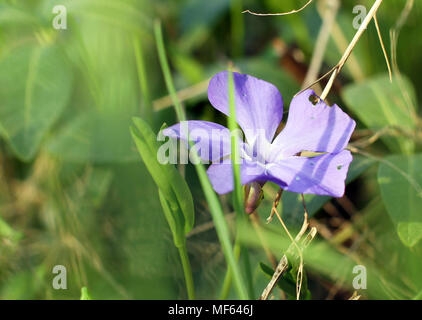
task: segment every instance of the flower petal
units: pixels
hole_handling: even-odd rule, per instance
[[[273,142],[273,151],[276,157],[283,157],[290,156],[302,151],[337,153],[344,149],[347,145],[355,126],[355,122],[335,104],[331,107],[325,104],[322,100],[315,105],[309,100],[311,96],[316,96],[314,90],[307,90],[294,98],[291,103],[287,122],[285,127]]]
[[[207,171],[208,176],[215,191],[219,194],[225,194],[234,190],[232,161],[227,159],[223,163],[210,165]],[[264,171],[263,167],[253,163],[244,160],[240,166],[241,183],[244,185],[254,181],[261,180],[261,178],[264,178]]]
[[[352,160],[352,156],[349,150],[345,150],[337,154],[327,154],[310,158],[293,156],[276,163],[269,166],[267,172],[271,180],[277,183],[286,190],[299,193],[309,193],[321,195],[327,195],[335,197],[339,197],[343,196],[345,188],[345,181],[347,174],[349,165]]]
[[[173,138],[177,138],[187,142],[188,134],[191,141],[195,143],[196,150],[201,158],[206,161],[216,161],[230,154],[231,154],[231,138],[230,131],[223,126],[212,122],[191,120],[192,121],[185,121],[174,125],[163,130],[163,135]]]
[[[244,132],[249,145],[254,143],[258,134],[264,135],[267,140],[271,142],[273,138],[277,128],[281,121],[283,112],[283,102],[281,94],[276,87],[272,84],[254,77],[233,72],[236,113],[237,122]],[[211,79],[208,89],[208,97],[213,107],[225,114],[229,116],[229,103],[228,94],[229,90],[228,75],[228,71],[224,71],[217,74]]]

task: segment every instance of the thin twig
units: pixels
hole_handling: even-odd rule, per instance
[[[309,68],[302,85],[302,88],[308,87],[312,82],[313,84],[318,75],[321,68],[324,56],[330,36],[332,28],[335,22],[335,18],[336,18],[339,7],[339,0],[327,0],[323,2],[324,6],[320,14],[323,20],[323,22],[318,34],[316,41],[315,49],[313,52],[311,62]]]
[[[322,94],[321,95],[321,100],[325,100],[333,84],[336,77],[340,72],[353,50],[363,33],[366,29],[372,19],[375,15],[383,0],[376,0],[369,12],[363,21],[355,35],[343,54],[339,62],[331,75],[331,77]]]
[[[205,80],[200,82],[192,86],[178,91],[177,96],[181,102],[188,100],[201,95],[206,94],[209,82],[209,78]],[[153,101],[153,111],[159,111],[172,106],[173,102],[171,96],[169,95],[157,99]]]
[[[258,16],[281,16],[288,15],[292,14],[297,13],[305,9],[308,5],[312,3],[313,0],[309,0],[304,6],[299,9],[290,11],[291,12],[277,13],[259,13],[253,12],[249,10],[245,10],[241,13],[247,13]]]
[[[380,30],[376,14],[375,13],[373,19],[377,32],[378,36],[381,46],[384,56],[387,65],[390,81],[392,84],[392,73],[390,64],[389,60],[384,44]]]
[[[347,300],[359,300],[361,297],[361,295],[358,295],[357,291],[354,291],[353,295]]]
[[[267,223],[271,222],[275,213],[277,217],[286,233],[294,246],[296,247],[300,260],[300,264],[298,270],[297,278],[300,281],[297,281],[297,285],[296,289],[297,293],[297,299],[299,299],[302,282],[303,274],[303,258],[301,250],[297,244],[295,239],[291,235],[288,229],[277,210],[277,207],[280,201],[282,194],[283,190],[284,189],[280,188],[277,193],[272,207],[270,215],[267,219]],[[308,225],[307,218],[308,215],[304,206],[305,210],[304,223],[302,227],[304,233]],[[284,266],[285,261],[280,261]]]
[[[273,204],[270,214],[270,215],[267,219],[267,223],[270,223],[272,221],[274,214],[275,213],[274,208],[277,208],[278,205],[282,195],[284,189],[280,188],[277,193],[275,197],[275,201],[274,199]]]
[[[338,63],[327,73],[318,80],[319,81],[331,74],[331,76],[323,92],[320,96],[321,100],[325,100],[333,84],[335,79],[342,69],[344,65],[348,59],[357,43],[370,22],[376,13],[381,4],[383,0],[376,0],[372,7],[359,28],[352,40],[346,49]],[[301,90],[300,92],[295,95],[296,96],[305,90]]]
[[[263,291],[261,295],[260,300],[267,300],[281,276],[287,271],[288,267],[288,260],[286,255],[283,255],[270,281],[267,286]],[[303,249],[305,249],[313,239],[318,231],[313,226],[307,235],[305,239],[303,239],[301,244]],[[297,242],[301,239],[303,235],[306,231],[308,226],[307,220],[303,225],[301,230],[295,238]],[[293,253],[293,243],[288,247],[287,253]]]
[[[407,1],[403,10],[401,13],[399,18],[396,23],[392,29],[390,29],[390,36],[392,60],[392,66],[393,70],[395,73],[399,73],[399,70],[397,62],[397,47],[398,39],[401,29],[406,21],[407,21],[409,15],[412,10],[414,4],[414,0],[407,0]]]
[[[297,296],[296,297],[298,301],[300,296],[300,291],[302,283],[303,273],[303,257],[301,248],[298,245],[296,241],[291,235],[281,216],[278,212],[276,208],[273,208],[274,211],[278,219],[289,238],[296,249],[300,260],[299,265],[297,276],[297,280],[296,285],[297,283],[296,292]],[[305,222],[303,223],[307,223],[307,215],[305,212]]]
[[[397,61],[397,48],[399,35],[401,30],[403,26],[407,20],[411,11],[412,11],[414,4],[414,0],[407,0],[406,4],[393,28],[390,29],[391,56],[392,62],[392,67],[394,74],[400,79],[397,82],[403,95],[403,97],[407,103],[409,115],[417,119],[416,109],[415,105],[409,93],[402,83],[401,75]]]

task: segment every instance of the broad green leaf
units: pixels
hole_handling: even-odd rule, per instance
[[[63,111],[69,100],[72,82],[72,73],[60,51],[54,47],[46,46],[38,47],[20,47],[13,51],[0,62],[0,100],[2,105],[0,109],[0,120],[1,132],[19,158],[29,161],[36,153],[42,140],[48,131]]]
[[[180,175],[174,166],[169,164],[161,164],[157,159],[159,147],[156,136],[146,122],[139,118],[134,118],[133,121],[135,126],[131,128],[131,133],[140,154],[151,175],[162,193],[162,196],[168,201],[169,207],[175,216],[175,219],[180,219],[181,223],[184,227],[184,234],[188,233],[192,228],[194,223],[194,216],[193,201],[191,193],[185,181]]]
[[[360,83],[347,85],[343,91],[343,98],[348,106],[367,127],[376,130],[391,126],[403,128],[407,130],[415,128],[414,106],[416,101],[414,89],[411,83],[405,78],[394,77],[391,84],[388,75],[381,75]],[[412,141],[405,137],[392,137],[386,136],[381,138],[392,151],[410,153],[413,149],[414,145]]]
[[[422,154],[412,156],[394,155],[386,158],[380,165],[378,173],[378,181],[380,188],[382,198],[388,213],[396,226],[399,237],[406,246],[413,247],[422,237]]]
[[[133,42],[128,39],[135,39],[144,45],[148,44],[143,36],[137,33],[131,33],[108,24],[104,21],[100,22],[81,18],[81,22],[73,26],[80,29],[74,33],[81,35],[66,46],[67,52],[74,65],[81,69],[67,114],[61,117],[67,121],[59,129],[59,133],[53,136],[48,147],[51,152],[66,160],[77,162],[109,163],[137,161],[139,159],[128,130],[133,115],[139,114],[139,104],[142,99],[143,93],[139,86]],[[154,65],[150,66],[151,58],[145,59],[147,79],[151,89],[155,78]],[[112,7],[119,7],[119,3],[107,1],[96,1],[90,3],[103,7],[111,12]],[[88,1],[78,1],[79,5],[88,5]],[[147,48],[144,53],[146,58],[151,51]]]

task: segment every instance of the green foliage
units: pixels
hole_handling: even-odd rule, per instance
[[[410,247],[415,246],[422,238],[422,216],[421,212],[422,202],[422,154],[408,156],[402,156],[396,155],[387,157],[379,166],[378,177],[378,181],[380,188],[383,201],[390,216],[397,228],[398,235],[404,244]]]
[[[173,219],[169,220],[169,224],[177,240],[176,245],[180,247],[182,239],[192,229],[194,222],[194,215],[192,195],[185,181],[177,171],[175,167],[169,164],[165,165],[160,163],[157,158],[159,148],[156,137],[145,121],[139,118],[134,118],[133,120],[135,127],[131,127],[131,133],[140,154],[149,171],[160,190],[160,199],[165,209],[166,217],[169,218],[169,210],[171,210]],[[183,230],[183,233],[179,232]]]
[[[266,259],[260,236],[278,260],[291,244],[276,220],[269,224],[261,223],[261,235],[247,223],[244,228],[231,218],[233,200],[239,208],[239,194],[217,197],[209,182],[204,165],[186,166],[183,178],[173,165],[161,165],[156,160],[158,125],[176,122],[172,105],[176,107],[179,120],[198,119],[226,124],[226,119],[207,102],[206,80],[229,67],[274,83],[283,95],[285,122],[290,99],[299,91],[317,45],[316,41],[323,19],[320,3],[316,0],[300,13],[281,17],[259,17],[240,13],[244,8],[260,12],[287,12],[302,7],[305,1],[185,0],[35,0],[27,1],[5,0],[0,3],[0,227],[0,299],[168,299],[193,298],[210,299],[219,297],[226,270],[231,269],[236,291],[226,287],[228,298],[258,298],[273,270],[260,262]],[[349,58],[328,97],[356,120],[357,128],[352,138],[354,157],[347,179],[346,197],[341,200],[305,194],[305,202],[319,233],[304,253],[306,277],[301,298],[324,298],[348,299],[353,291],[353,268],[359,263],[367,268],[368,289],[357,292],[370,299],[421,299],[422,219],[420,214],[422,181],[420,131],[421,46],[420,27],[421,3],[417,1],[402,27],[396,53],[390,50],[389,32],[396,27],[404,2],[383,0],[378,16],[381,32],[394,68],[394,82],[390,84],[374,24],[370,24]],[[354,3],[342,1],[324,54],[320,75],[335,65],[356,31],[352,24]],[[283,218],[293,236],[301,226],[304,210],[300,195],[284,191],[281,205]],[[53,267],[58,264],[67,266],[68,290],[54,290],[51,285]],[[290,298],[295,298],[296,265],[292,265],[278,285]],[[52,7],[63,4],[67,10],[67,30],[54,30]],[[265,197],[258,209],[263,223],[269,213],[277,186],[268,182]]]
[[[405,77],[395,77],[391,84],[387,75],[382,75],[364,81],[360,83],[348,85],[344,90],[343,97],[346,103],[349,107],[367,127],[375,130],[379,130],[386,127],[398,127],[407,130],[411,130],[415,128],[415,93],[412,85]],[[390,147],[393,152],[401,151],[405,153],[411,153],[414,148],[414,143],[410,140],[404,137],[395,138],[389,137],[382,137],[383,141]]]
[[[134,162],[138,157],[135,152],[127,129],[131,123],[131,118],[130,114],[117,111],[98,111],[94,110],[89,112],[85,112],[71,119],[60,131],[55,137],[48,142],[47,146],[47,150],[53,155],[64,158],[69,161],[81,163],[88,161],[99,163],[103,163]]]
[[[48,131],[61,114],[69,101],[72,83],[72,72],[62,53],[57,48],[49,46],[30,46],[13,50],[0,61],[0,67],[3,71],[0,76],[0,98],[2,105],[0,112],[0,123],[2,134],[6,138],[17,155],[24,160],[31,160],[37,151],[42,140]]]

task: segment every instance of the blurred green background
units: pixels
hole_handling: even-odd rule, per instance
[[[162,75],[155,44],[153,22],[161,19],[167,53],[176,87],[187,111],[188,118],[213,121],[226,125],[226,119],[211,107],[205,95],[209,77],[233,64],[237,70],[274,83],[283,95],[286,110],[294,94],[299,91],[309,66],[323,20],[325,0],[317,0],[299,14],[280,17],[259,17],[241,13],[245,8],[261,12],[286,12],[301,7],[306,1],[282,0],[0,0],[0,299],[79,299],[81,287],[87,286],[91,296],[97,299],[186,299],[182,267],[158,198],[157,188],[140,158],[129,132],[132,116],[141,116],[157,131],[163,123],[174,124],[176,118]],[[388,55],[395,53],[402,77],[389,84],[385,61],[374,25],[368,27],[330,93],[329,100],[337,103],[359,123],[352,141],[365,152],[356,156],[349,174],[346,196],[340,199],[306,196],[309,211],[320,235],[304,260],[312,296],[316,299],[347,299],[352,293],[353,265],[362,264],[368,268],[368,287],[358,293],[369,299],[422,298],[422,211],[422,159],[419,154],[421,139],[420,109],[422,78],[421,1],[416,1],[401,30],[396,51],[392,51],[390,33],[398,21],[406,0],[387,0],[381,6],[378,19]],[[195,205],[195,227],[187,242],[198,298],[217,298],[226,270],[225,263],[195,171],[188,164],[185,174]],[[320,76],[335,65],[356,31],[353,27],[353,6],[364,5],[369,9],[373,1],[333,1],[340,5],[324,56]],[[284,193],[283,214],[292,230],[300,225],[304,210],[295,194]],[[249,240],[251,263],[257,297],[268,280],[257,264],[267,258],[255,241]],[[54,265],[64,265],[67,269],[67,290],[55,290],[52,286]],[[51,11],[58,4],[67,9],[67,30],[56,30],[52,24],[57,14]],[[268,183],[264,201],[259,210],[263,220],[268,216],[276,187]],[[280,259],[286,243],[275,238],[271,245]],[[230,196],[221,198],[227,216],[232,217]],[[374,141],[365,139],[378,132],[381,139]],[[267,228],[282,235],[282,230],[275,225]]]

